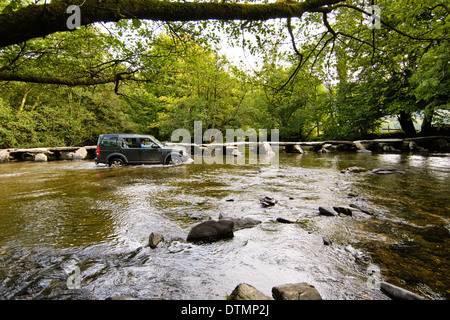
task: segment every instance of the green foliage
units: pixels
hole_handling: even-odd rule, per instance
[[[60,87],[55,90],[54,86],[33,85],[27,97],[22,112],[18,114],[18,106],[23,98],[20,94],[24,86],[10,86],[8,90],[11,94],[8,98],[9,103],[5,103],[5,98],[0,105],[0,148],[21,147],[76,146],[94,144],[98,135],[105,132],[133,132],[138,128],[128,117],[126,108],[121,105],[119,99],[114,94],[110,85],[89,90],[85,88],[66,88]],[[5,85],[0,89],[6,89]]]

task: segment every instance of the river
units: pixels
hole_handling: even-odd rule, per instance
[[[450,205],[450,155],[326,153],[290,154],[280,153],[277,171],[264,164],[185,164],[174,166],[135,166],[116,168],[95,165],[93,161],[16,162],[0,164],[0,299],[104,299],[116,295],[126,295],[141,299],[225,299],[239,283],[247,283],[270,296],[272,287],[288,283],[306,282],[315,286],[324,299],[389,299],[377,287],[369,284],[371,266],[379,269],[375,279],[389,282],[419,294],[428,299],[450,299],[449,253]],[[219,214],[232,217],[248,216],[263,221],[255,227],[235,231],[233,238],[212,243],[195,244],[185,242],[189,229],[203,218],[218,219]],[[374,216],[354,217],[331,217],[319,215],[318,206],[348,206],[353,203],[372,212]],[[344,169],[353,166],[364,167],[371,170],[377,168],[397,168],[405,171],[390,174],[356,173],[340,173]],[[149,236],[153,231],[164,235],[165,241],[153,249],[147,246]],[[278,201],[275,206],[262,207],[258,199],[269,194]],[[277,222],[279,216],[297,219],[297,223],[289,224]],[[332,243],[325,246],[324,238]]]

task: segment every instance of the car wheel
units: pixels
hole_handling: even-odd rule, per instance
[[[121,167],[125,165],[124,161],[120,158],[114,158],[110,160],[109,165],[111,167]]]
[[[171,165],[177,165],[182,163],[182,161],[181,156],[177,153],[172,153],[168,158],[166,162],[166,164]]]

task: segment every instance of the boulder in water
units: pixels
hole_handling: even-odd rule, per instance
[[[297,223],[297,220],[289,217],[277,217],[276,220],[277,222],[289,224]]]
[[[352,210],[350,208],[342,207],[333,207],[334,211],[335,211],[339,214],[342,214],[348,216],[352,216]]]
[[[322,298],[318,291],[315,288],[315,287],[307,283],[297,283],[295,284],[287,284],[276,286],[272,288],[272,293],[273,297],[277,300],[322,300]]]
[[[261,223],[261,221],[259,220],[248,217],[238,218],[224,217],[221,213],[219,216],[219,220],[226,220],[231,221],[235,224],[234,225],[233,229],[234,231],[246,228],[250,228]]]
[[[229,297],[230,300],[272,300],[274,299],[270,297],[261,292],[252,286],[244,283],[241,283],[235,288]]]
[[[149,245],[152,249],[156,248],[159,243],[164,241],[164,237],[161,234],[152,232],[149,237]]]
[[[187,241],[191,242],[204,241],[215,241],[228,238],[233,237],[234,222],[229,220],[218,220],[220,221],[212,220],[208,220],[210,221],[205,221],[198,224],[191,229],[187,237]]]
[[[330,207],[319,207],[318,209],[321,215],[330,216],[337,216],[337,212],[332,208]]]
[[[407,290],[391,284],[386,282],[381,282],[380,286],[381,290],[387,294],[390,297],[397,300],[425,300],[424,298],[418,295]]]

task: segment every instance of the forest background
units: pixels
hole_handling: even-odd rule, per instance
[[[257,20],[210,20],[177,22],[137,19],[125,19],[115,22],[100,22],[83,26],[72,32],[58,32],[0,48],[0,148],[95,145],[99,133],[147,133],[169,142],[173,129],[184,128],[193,132],[193,121],[202,121],[203,129],[214,128],[224,131],[229,128],[279,129],[280,141],[347,140],[385,135],[382,126],[386,119],[396,122],[401,130],[395,135],[409,136],[448,133],[449,113],[449,10],[444,1],[377,0],[376,4],[381,10],[382,27],[374,29],[364,10],[374,1],[343,1],[343,5],[329,12],[307,12],[300,18]],[[14,0],[0,0],[0,18],[44,1]],[[268,1],[245,1],[250,6],[254,3],[268,4]],[[241,53],[240,59],[229,54],[230,50]]]

